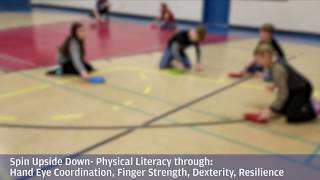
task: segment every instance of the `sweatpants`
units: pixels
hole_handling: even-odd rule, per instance
[[[160,62],[160,69],[165,69],[174,67],[172,65],[173,59],[174,61],[174,56],[171,48],[167,47],[164,51],[163,55]],[[180,58],[181,62],[187,70],[192,68],[192,65],[188,56],[183,51],[175,52],[175,53],[179,53]]]
[[[294,90],[289,91],[289,96],[287,101],[284,107],[281,111],[281,114],[285,115],[288,121],[294,123],[299,122],[303,122],[313,120],[317,117],[315,110],[312,103],[312,86],[308,83],[305,87]]]

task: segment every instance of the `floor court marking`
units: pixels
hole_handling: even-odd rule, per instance
[[[35,92],[40,91],[46,89],[47,89],[51,86],[48,84],[43,84],[41,85],[40,85],[32,87],[19,90],[11,92],[0,94],[0,100],[6,99],[18,96],[19,95],[24,95]]]
[[[16,116],[8,115],[0,115],[0,122],[9,121],[16,121],[17,119],[17,117]]]
[[[276,135],[292,139],[293,140],[298,140],[305,143],[311,143],[313,144],[317,142],[310,141],[302,138],[301,138],[283,133],[269,129],[266,129],[262,127],[260,127],[246,123],[247,124],[252,127],[258,128],[265,131],[272,133],[274,135]],[[212,113],[201,111],[203,110],[196,110],[196,111],[201,113],[204,114],[211,116],[213,116],[217,117],[217,115]],[[118,111],[120,108],[120,106],[115,105],[111,107],[113,108],[112,109],[116,111]],[[223,117],[219,116],[221,117],[218,117],[218,119],[222,119],[226,120],[228,118]],[[171,105],[176,105],[176,102],[175,104],[171,103],[173,104]],[[160,99],[158,98],[157,98],[158,100]],[[193,110],[192,107],[191,110]]]
[[[146,85],[144,89],[144,93],[145,95],[149,95],[150,94],[152,90],[152,86],[150,85]]]
[[[142,73],[139,73],[139,77],[143,80],[149,80],[149,78],[146,74]]]
[[[117,105],[113,105],[112,108],[114,111],[117,111],[121,109],[121,107]]]
[[[186,108],[190,106],[208,98],[209,97],[213,96],[240,84],[241,83],[251,78],[247,78],[238,81],[227,86],[221,88],[212,92],[187,103],[169,111],[153,118],[152,118],[148,121],[137,127],[130,128],[116,135],[99,142],[82,150],[77,152],[70,156],[66,156],[65,158],[74,158],[78,157],[99,147],[113,142],[132,133],[141,128],[147,127],[152,125],[154,123],[176,112]],[[261,152],[273,153],[274,152],[267,151],[262,148],[257,147],[252,145],[235,140],[231,138],[228,138],[218,134],[220,137],[218,138],[222,138],[226,140],[248,148],[257,150]],[[297,161],[293,159],[287,157],[284,159],[291,161],[300,165],[304,165],[299,161]],[[45,167],[45,169],[50,169],[56,167],[54,166],[48,166],[50,167]],[[25,178],[19,178],[22,180],[31,178],[29,177],[23,177]],[[314,169],[315,168],[311,166],[310,168]]]
[[[320,143],[315,149],[309,156],[305,161],[305,163],[304,161],[305,165],[309,166],[313,164],[311,163],[318,157],[320,157],[317,155],[320,155]]]
[[[181,105],[173,109],[156,116],[148,120],[139,126],[141,128],[150,126],[156,122],[161,120],[175,113],[191,106],[208,98],[214,96],[223,92],[240,84],[250,79],[251,78],[244,78],[239,80],[228,85],[218,89],[211,92],[184,104]],[[134,132],[140,128],[134,127],[133,128],[129,128],[121,133],[117,134],[90,146],[75,153],[71,156],[67,156],[63,158],[69,158],[74,158],[73,159],[80,156],[85,153],[87,153],[101,146],[109,144],[126,136]],[[28,179],[32,177],[24,177],[22,178],[18,178],[21,179]],[[56,166],[51,166],[48,168],[52,168]],[[43,167],[46,169],[49,167]]]
[[[128,100],[123,103],[125,106],[130,106],[134,104],[134,101],[130,100]]]
[[[305,143],[311,143],[313,144],[317,142],[310,141],[302,138],[301,138],[283,133],[269,129],[266,129],[262,127],[256,126],[255,125],[246,123],[248,125],[252,127],[258,128],[265,131],[272,133],[274,135],[275,135],[292,139],[293,140],[298,140]],[[208,112],[206,112],[202,110],[194,110],[192,107],[191,110],[192,110],[199,113],[205,114],[209,116],[214,116],[218,118],[218,119],[222,119],[227,120],[228,118],[223,117],[219,116],[219,117],[215,114]],[[112,108],[113,110],[118,111],[120,108],[120,106],[116,105],[112,106]],[[172,105],[176,105],[178,103],[169,102]],[[162,100],[160,101],[164,102],[162,99],[156,98],[158,100]],[[136,92],[133,93],[140,95]],[[130,92],[132,93],[132,89]],[[167,100],[166,103],[168,103],[168,102]],[[125,89],[120,89],[123,90]],[[118,87],[117,89],[119,89]],[[128,91],[127,89],[126,91]]]
[[[24,59],[16,58],[16,57],[1,53],[0,54],[0,60],[10,61],[18,64],[22,64],[32,66],[36,65],[31,61],[26,59]]]
[[[252,148],[249,146],[244,146],[247,148]],[[45,81],[39,78],[37,79],[39,80],[43,81]],[[62,87],[63,89],[63,86],[59,86]],[[152,116],[152,115],[153,114],[149,115]],[[256,149],[254,150],[257,150],[257,147]],[[258,148],[258,149],[262,149],[260,148]],[[68,89],[71,90],[73,89]],[[89,95],[91,94],[86,94]],[[32,78],[31,76],[30,78]],[[35,78],[37,77],[33,77]],[[251,78],[250,76],[249,78]],[[97,98],[96,96],[95,98]],[[91,97],[92,97],[92,96],[91,95]],[[93,97],[94,97],[94,96],[93,95]],[[98,96],[98,98],[99,98],[99,97]],[[100,100],[101,100],[101,99],[100,98]],[[134,109],[133,108],[133,110],[134,110]],[[35,79],[35,80],[36,80],[36,79]]]
[[[126,134],[126,133],[125,132],[125,134]]]
[[[25,124],[27,125],[17,124],[1,124],[0,122],[0,128],[4,128],[32,130],[38,129],[39,130],[59,130],[63,131],[67,130],[82,131],[94,131],[117,130],[124,130],[132,128],[141,129],[152,129],[173,128],[184,128],[188,127],[205,126],[211,126],[224,125],[241,123],[246,122],[243,120],[231,120],[227,121],[211,121],[190,123],[186,123],[164,124],[160,124],[152,125],[144,127],[141,127],[141,125],[128,125],[100,126],[67,126],[37,125],[33,125]]]
[[[82,119],[85,115],[81,113],[71,113],[73,114],[69,113],[71,114],[65,114],[55,115],[50,118],[54,121],[66,121],[75,120]]]

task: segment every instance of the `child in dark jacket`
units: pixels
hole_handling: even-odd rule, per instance
[[[275,29],[273,25],[271,24],[264,24],[260,29],[260,41],[257,46],[258,46],[263,43],[267,43],[272,47],[276,54],[279,60],[285,60],[285,58],[286,58],[283,50],[278,42],[275,38],[274,35]],[[264,71],[263,67],[257,64],[256,60],[253,60],[250,64],[245,67],[242,71],[234,73],[230,73],[229,76],[233,78],[241,78],[245,76],[246,75],[253,75],[257,73],[263,73]],[[265,77],[266,80],[270,79],[271,77],[270,78],[271,75],[267,73]]]
[[[190,46],[194,46],[196,50],[197,60],[197,64],[196,69],[198,70],[202,70],[201,60],[201,52],[199,43],[205,38],[206,34],[206,30],[203,26],[199,26],[197,27],[187,31],[183,31],[179,32],[172,37],[169,41],[167,46],[165,49],[164,53],[160,62],[160,69],[175,68],[176,68],[183,71],[190,70],[192,67],[190,60],[186,54],[185,50]]]

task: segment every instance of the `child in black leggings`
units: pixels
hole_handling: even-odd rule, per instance
[[[58,67],[52,70],[51,70],[46,74],[51,75],[61,75],[65,74],[78,75],[82,77],[82,78],[86,80],[90,79],[90,77],[89,73],[93,71],[93,69],[91,65],[84,60],[85,55],[84,40],[85,33],[84,32],[84,28],[82,24],[78,23],[74,23],[71,28],[71,31],[69,37],[67,38],[63,44],[59,49],[58,55],[57,59]]]
[[[274,82],[278,90],[277,98],[276,99],[271,106],[259,114],[257,121],[263,122],[267,120],[274,114],[281,114],[285,116],[289,122],[301,122],[308,121],[316,119],[317,115],[316,109],[312,101],[312,93],[313,89],[310,81],[297,71],[285,61],[276,60],[278,57],[275,52],[273,47],[268,44],[260,44],[255,51],[255,55],[257,60],[257,64],[265,69],[270,70]]]

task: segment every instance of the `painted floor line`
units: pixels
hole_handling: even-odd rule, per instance
[[[55,121],[60,121],[75,120],[80,119],[84,117],[84,114],[80,113],[75,113],[71,114],[63,114],[51,116],[53,117],[51,119]]]
[[[6,99],[9,98],[15,97],[19,95],[23,95],[36,92],[39,91],[41,91],[49,88],[51,86],[48,84],[44,84],[42,85],[38,85],[36,86],[23,89],[11,92],[0,94],[0,100]]]
[[[175,106],[179,103],[173,101],[165,100],[161,98],[154,96],[151,95],[147,96],[137,91],[132,90],[127,88],[118,86],[111,83],[110,82],[107,86],[108,88],[112,88],[118,90],[123,91],[140,96],[144,98],[155,100],[166,104]],[[247,125],[265,131],[272,133],[274,135],[275,135],[291,139],[292,140],[299,141],[304,143],[313,144],[318,144],[318,142],[311,141],[306,139],[295,136],[290,135],[286,133],[280,132],[274,130],[268,129],[260,125],[258,125],[251,123],[244,123]],[[229,118],[206,111],[197,108],[191,107],[190,110],[204,115],[212,117],[216,117],[217,119],[226,120],[230,120]],[[242,84],[238,86],[241,86],[245,84]]]
[[[6,115],[0,115],[0,122],[7,121],[13,121],[17,120],[17,117],[16,116]]]
[[[317,142],[310,141],[305,139],[302,139],[298,137],[286,134],[287,133],[281,133],[277,131],[270,130],[263,127],[260,127],[246,123],[246,125],[248,125],[252,127],[258,128],[264,131],[266,131],[279,136],[289,138],[293,140],[297,140],[306,143],[316,144]],[[227,119],[227,118],[219,116],[218,118],[216,114],[205,112],[203,110],[191,108],[190,110],[203,114],[216,117],[219,119]],[[133,91],[128,89],[116,87],[110,83],[106,86],[109,87],[115,88],[122,91],[124,90],[127,92],[133,93],[140,96],[143,95],[138,92]],[[167,104],[174,105],[178,104],[173,102],[168,101],[164,101],[163,99],[152,96],[147,96],[149,97],[141,96],[147,98],[151,98],[159,101],[164,102]],[[33,89],[34,90],[29,92],[36,92],[37,90],[45,90],[40,88],[38,89],[36,87],[34,88],[27,88],[24,90],[21,91],[25,91],[26,89],[27,93],[29,89]],[[122,107],[118,105],[113,105],[112,108],[115,111],[120,111],[118,110]],[[60,83],[56,83],[60,85],[62,84]],[[239,85],[241,86],[245,85],[243,84]],[[66,83],[68,82],[70,81],[66,81]],[[0,98],[1,100],[1,96],[0,94]],[[38,86],[41,87],[43,86]],[[63,84],[65,84],[64,82]]]
[[[32,61],[24,59],[23,60],[19,58],[16,58],[16,57],[1,53],[0,54],[0,62],[1,60],[4,61],[10,61],[18,64],[22,64],[26,65],[33,66],[35,65]]]
[[[213,91],[198,98],[186,103],[179,106],[173,109],[163,113],[148,120],[144,123],[139,126],[141,127],[146,127],[151,125],[158,121],[159,121],[175,113],[191,106],[208,98],[214,96],[223,92],[240,84],[250,79],[251,78],[245,78],[240,80],[223,87]],[[130,128],[122,132],[111,137],[101,141],[86,148],[75,153],[71,156],[73,158],[77,157],[85,153],[87,153],[101,146],[109,144],[136,131],[139,128]],[[29,178],[31,177],[22,177],[24,178],[19,178],[24,180]],[[50,166],[50,168],[54,168],[54,166]],[[71,157],[69,155],[68,157],[64,157],[66,158]],[[47,168],[46,166],[45,169]]]
[[[230,120],[228,121],[216,121],[196,122],[186,123],[164,124],[159,124],[142,127],[139,125],[119,125],[101,126],[103,125],[95,126],[66,126],[46,125],[16,124],[8,124],[0,123],[0,128],[20,129],[27,130],[44,130],[65,131],[96,131],[117,130],[125,130],[130,128],[143,129],[148,129],[181,128],[191,127],[204,126],[216,126],[243,123],[246,121],[242,120]]]
[[[36,77],[30,77],[30,76],[27,78],[31,78],[35,80],[44,82],[44,80]],[[85,95],[86,94],[87,95],[91,95],[85,92],[79,92]],[[128,131],[125,131],[121,134],[126,134],[124,135],[128,134]],[[73,90],[74,92],[74,89],[66,89],[69,90]],[[59,86],[61,88],[66,88],[62,86],[63,87]],[[99,97],[96,97],[97,100]],[[27,76],[29,75],[24,74]],[[77,92],[79,93],[78,90]],[[97,147],[96,145],[95,147]]]
[[[317,158],[320,153],[320,143],[315,149],[305,161],[305,163],[304,161],[305,165],[310,166],[308,165],[312,165],[312,162]]]
[[[0,99],[4,97],[8,98],[9,97],[13,97],[19,95],[36,92],[42,90],[44,90],[50,87],[49,85],[40,85],[38,88],[38,86],[17,91],[18,92],[12,92],[8,94],[4,94],[0,95]],[[318,142],[308,141],[310,140],[301,139],[301,138],[286,134],[287,133],[282,133],[261,127],[250,125],[247,123],[245,123],[252,127],[258,128],[264,131],[267,131],[275,135],[280,135],[280,136],[289,138],[293,140],[298,140],[305,143],[310,143],[314,144]],[[71,78],[71,80],[61,80],[64,83],[60,83],[60,81],[56,84],[65,84],[76,79],[77,78]],[[195,110],[198,112],[212,116],[217,116],[214,114],[205,112],[201,110]],[[117,105],[112,106],[112,108],[114,111],[118,111],[119,110],[121,106]],[[166,103],[170,103],[170,105],[175,105],[178,103],[174,103],[166,101]],[[108,86],[109,88],[110,86],[114,88],[116,87],[109,83]],[[164,101],[159,98],[155,98],[158,100],[161,100],[162,102]],[[113,69],[116,71],[121,70],[119,69]],[[245,86],[245,84],[241,84],[240,86]],[[133,93],[140,95],[139,93],[135,92]],[[122,90],[124,90],[124,88],[119,88]],[[130,90],[131,93],[134,91]],[[129,92],[128,90],[125,91]],[[227,118],[222,118],[225,119]]]

